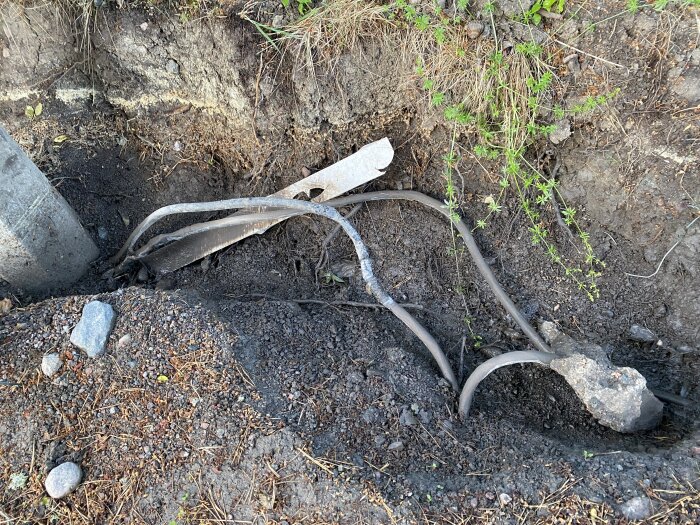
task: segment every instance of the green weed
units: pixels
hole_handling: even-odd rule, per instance
[[[565,4],[565,0],[536,0],[532,6],[524,13],[524,17],[526,24],[531,22],[537,25],[540,24],[543,16],[542,13],[545,12],[560,14],[564,11]]]

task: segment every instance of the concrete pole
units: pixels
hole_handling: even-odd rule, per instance
[[[86,272],[90,263],[99,255],[99,251],[80,223],[75,212],[10,136],[0,126],[0,277],[17,290],[30,293],[43,292],[71,285]]]

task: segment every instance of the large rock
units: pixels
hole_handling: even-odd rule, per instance
[[[114,326],[116,315],[111,305],[98,301],[91,301],[84,306],[81,319],[71,333],[70,341],[76,346],[87,353],[88,356],[94,358],[104,353],[111,332]]]
[[[611,363],[600,346],[586,343],[579,343],[557,330],[552,323],[542,323],[541,331],[552,347],[553,352],[562,357],[552,360],[550,367],[563,376],[576,393],[588,410],[601,424],[619,432],[627,433],[652,429],[660,423],[664,406],[647,388],[645,378],[633,368],[616,366]]]
[[[0,277],[17,289],[28,292],[40,292],[60,288],[71,284],[83,275],[91,262],[99,255],[99,251],[81,225],[74,211],[21,149],[4,130],[0,127]]]

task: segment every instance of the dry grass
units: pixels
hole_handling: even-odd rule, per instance
[[[358,53],[360,49],[360,42],[370,39],[385,40],[394,24],[386,17],[386,6],[365,0],[335,0],[331,2],[325,2],[309,11],[304,15],[283,28],[275,28],[254,22],[258,30],[266,31],[269,45],[282,44],[284,50],[294,55],[296,61],[300,62],[314,74],[316,64],[323,64],[332,70],[340,56],[346,52]],[[252,21],[251,15],[259,4],[255,0],[248,3],[239,15],[245,19]]]

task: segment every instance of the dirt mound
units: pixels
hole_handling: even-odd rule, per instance
[[[533,369],[499,372],[482,386],[475,415],[466,425],[456,419],[448,385],[439,380],[423,350],[385,315],[369,310],[330,309],[276,301],[221,302],[214,306],[190,294],[155,292],[134,288],[96,297],[113,305],[119,316],[104,356],[89,360],[69,343],[70,332],[89,297],[75,297],[47,301],[2,317],[0,331],[4,352],[0,370],[2,402],[0,431],[3,480],[27,476],[19,488],[3,488],[1,508],[9,520],[135,523],[251,520],[260,517],[279,522],[417,522],[427,515],[442,521],[454,515],[504,519],[510,515],[551,522],[564,513],[572,519],[585,519],[592,511],[602,518],[613,516],[613,505],[638,495],[652,498],[658,515],[692,520],[697,510],[697,495],[680,481],[693,476],[689,444],[663,451],[654,445],[673,431],[667,426],[645,439],[646,452],[621,450],[642,445],[638,438],[625,440],[595,424],[576,403],[572,404],[565,385],[553,372]],[[58,503],[43,496],[43,481],[49,469],[67,460],[82,464],[84,481],[75,493]],[[42,354],[58,351],[64,364],[52,380],[39,373]],[[683,512],[671,512],[672,502],[663,490],[682,490]],[[544,422],[545,434],[531,426],[536,419]]]

